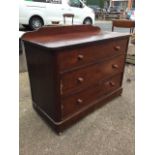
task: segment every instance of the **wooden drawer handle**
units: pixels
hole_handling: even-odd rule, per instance
[[[77,102],[79,104],[83,103],[83,100],[82,99],[78,99]]]
[[[84,56],[80,54],[78,56],[78,60],[83,60]]]
[[[109,81],[110,86],[114,87],[115,85],[115,83],[111,81],[110,83]]]
[[[122,48],[120,46],[116,46],[113,48],[117,51],[118,51]]]
[[[79,79],[77,79],[79,83],[80,83],[84,82],[84,78],[80,77],[77,78]]]
[[[116,64],[114,64],[113,63],[112,68],[117,69],[120,67]]]

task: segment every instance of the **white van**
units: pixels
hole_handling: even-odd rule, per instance
[[[74,24],[94,24],[95,20],[95,18],[94,11],[90,8],[85,5],[81,0],[20,0],[19,9],[19,24],[21,24],[25,27],[29,27],[32,29],[37,29],[44,25],[50,25],[53,23],[65,24],[64,23],[63,14],[69,13],[74,15],[74,19],[73,20]],[[68,18],[64,19],[66,20],[66,24],[70,24],[72,23],[71,21],[72,19],[68,17]]]

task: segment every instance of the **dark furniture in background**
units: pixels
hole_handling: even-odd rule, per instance
[[[25,48],[32,95],[33,105],[36,111],[44,118],[59,133],[92,111],[106,103],[110,100],[118,96],[122,93],[122,82],[124,70],[126,53],[128,47],[129,35],[125,35],[121,33],[106,32],[102,32],[100,28],[89,25],[78,25],[74,26],[44,27],[36,31],[26,33],[22,38]]]
[[[65,25],[66,23],[66,18],[72,18],[72,24],[73,26],[74,14],[66,13],[68,14],[63,14],[64,22]]]
[[[125,28],[130,28],[130,33],[133,33],[134,31],[135,25],[135,21],[127,20],[121,20],[117,19],[119,20],[112,20],[112,31],[114,31],[114,27]]]

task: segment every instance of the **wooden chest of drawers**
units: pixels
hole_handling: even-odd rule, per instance
[[[103,32],[98,27],[81,25],[79,26],[71,26],[49,27],[44,27],[34,32],[30,32],[23,35],[22,40],[23,41],[26,54],[31,90],[33,105],[37,112],[54,127],[57,132],[60,132],[78,120],[115,97],[119,96],[122,92],[122,81],[124,69],[126,53],[128,48],[129,34],[124,34],[113,32]]]

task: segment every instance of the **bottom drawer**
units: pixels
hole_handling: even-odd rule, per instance
[[[72,95],[68,97],[63,98],[62,101],[62,117],[64,118],[75,113],[75,112],[79,111],[83,108],[87,106],[98,99],[98,98],[111,92],[117,89],[121,86],[122,76],[122,74],[119,74],[105,81],[103,81],[99,83],[88,88],[87,89],[80,92]]]

